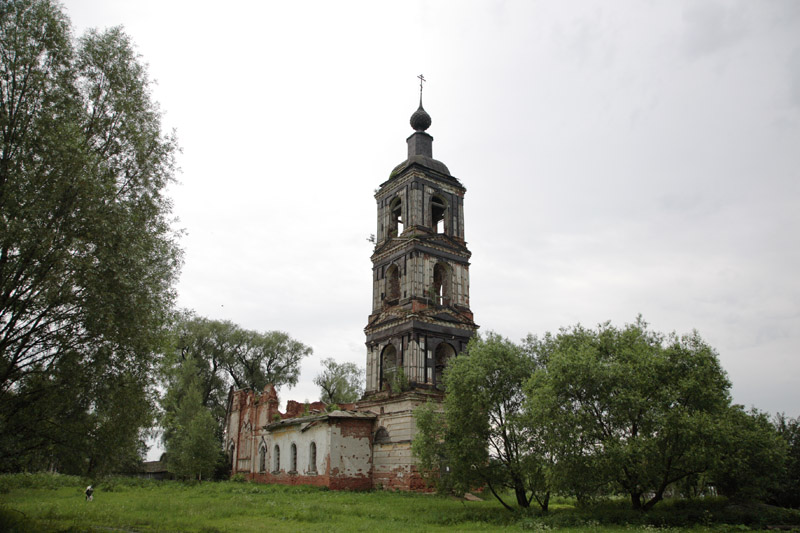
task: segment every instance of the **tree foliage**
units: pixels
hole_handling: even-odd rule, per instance
[[[782,413],[777,415],[774,423],[775,429],[786,445],[786,458],[785,467],[781,475],[779,485],[773,489],[770,501],[781,506],[796,508],[800,507],[800,418],[788,418]]]
[[[184,448],[191,449],[198,455],[197,447],[205,446],[205,438],[213,439],[215,450],[222,450],[222,427],[226,413],[228,393],[231,387],[261,390],[269,383],[277,386],[297,384],[302,358],[312,353],[311,349],[282,332],[273,331],[264,333],[244,329],[228,321],[211,320],[186,312],[177,318],[172,328],[171,345],[162,361],[161,374],[166,391],[161,403],[162,413],[160,422],[171,468],[183,476],[190,475],[180,461],[191,455]],[[206,413],[195,421],[197,408]],[[207,478],[209,474],[204,471],[194,473]],[[200,431],[207,431],[208,435],[201,439]],[[206,423],[209,416],[212,423]],[[188,409],[191,416],[184,413]]]
[[[363,392],[363,372],[356,364],[348,362],[339,364],[334,358],[327,358],[323,360],[323,371],[314,378],[314,384],[320,387],[321,393],[320,401],[329,404],[335,404],[352,403],[359,399]]]
[[[798,423],[780,416],[774,426],[765,414],[730,405],[729,383],[715,352],[696,332],[683,336],[653,332],[641,318],[619,329],[606,322],[591,330],[579,325],[540,337],[529,336],[519,346],[495,334],[472,339],[465,354],[451,360],[445,372],[446,395],[441,409],[431,404],[416,409],[417,433],[412,448],[421,470],[445,490],[465,491],[484,484],[509,510],[514,507],[503,499],[503,494],[513,493],[518,507],[526,507],[534,500],[546,511],[551,492],[574,496],[582,502],[611,494],[626,494],[634,509],[648,511],[674,489],[696,495],[712,484],[724,496],[788,503],[797,497],[797,474],[792,454],[800,448]]]
[[[226,367],[230,352],[235,349],[234,340],[236,327],[232,322],[215,321],[195,316],[187,311],[178,316],[172,328],[172,346],[168,349],[163,361],[162,369],[162,379],[168,390],[180,387],[182,367],[186,361],[191,361],[192,366],[198,374],[200,392],[202,405],[210,411],[220,429],[217,431],[221,434],[221,427],[225,415],[227,396],[231,383]]]
[[[438,402],[427,402],[414,409],[414,418],[417,431],[412,442],[412,452],[417,460],[418,470],[429,486],[436,486],[437,492],[444,494],[455,491],[449,465],[446,438],[446,422],[443,410]]]
[[[446,396],[444,402],[444,449],[430,451],[444,457],[444,468],[449,468],[452,486],[460,492],[467,491],[477,485],[487,485],[494,496],[506,507],[512,509],[503,494],[507,489],[512,491],[518,507],[528,507],[534,498],[544,510],[548,508],[549,494],[546,474],[547,464],[535,435],[521,417],[524,400],[523,387],[538,363],[521,348],[496,334],[489,333],[484,340],[476,336],[470,341],[465,355],[451,360],[445,372]]]
[[[220,445],[217,435],[217,424],[209,409],[204,406],[202,401],[203,391],[202,377],[194,357],[188,356],[179,369],[176,383],[167,392],[164,399],[165,415],[163,420],[165,428],[163,438],[166,450],[168,469],[179,477],[199,480],[211,478],[215,471],[219,455]]]
[[[89,33],[73,42],[68,19],[51,0],[14,0],[0,3],[0,233],[0,435],[0,462],[7,468],[31,467],[43,461],[79,473],[122,468],[142,443],[142,428],[151,418],[152,392],[147,389],[154,359],[163,341],[163,326],[171,309],[180,253],[169,221],[171,206],[163,191],[173,178],[175,138],[162,134],[158,107],[150,98],[148,77],[127,36],[119,28]],[[110,464],[92,451],[111,445],[125,453]]]
[[[661,500],[668,486],[689,476],[708,470],[723,447],[721,427],[729,404],[729,383],[718,362],[716,352],[695,333],[681,337],[650,331],[642,318],[620,329],[606,323],[593,330],[577,326],[560,332],[545,368],[536,371],[527,386],[527,410],[531,425],[542,428],[546,445],[554,455],[557,466],[556,476],[580,495],[588,478],[596,487],[612,482],[628,495],[634,508],[647,510]]]
[[[312,349],[281,331],[260,332],[245,329],[229,321],[213,320],[196,316],[190,312],[185,312],[176,320],[172,330],[172,341],[174,345],[165,359],[162,368],[166,382],[174,383],[175,373],[187,359],[193,358],[200,378],[202,404],[209,409],[220,424],[225,414],[228,388],[262,390],[267,383],[279,387],[285,385],[295,385],[299,378],[301,360],[312,353]]]
[[[724,431],[725,452],[719,455],[709,473],[709,483],[713,485],[719,494],[733,498],[766,501],[783,485],[787,450],[787,444],[781,437],[767,414],[752,409],[746,412],[741,406],[735,405],[730,407],[719,427]]]

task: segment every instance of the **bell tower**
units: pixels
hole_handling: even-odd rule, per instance
[[[372,311],[365,329],[367,350],[367,369],[365,399],[408,391],[442,391],[442,373],[448,359],[460,353],[477,329],[469,304],[469,261],[471,254],[465,243],[464,196],[466,190],[442,162],[433,159],[432,149],[433,137],[426,132],[433,121],[422,105],[422,95],[420,89],[420,104],[409,120],[414,132],[407,139],[407,159],[395,167],[386,181],[381,184],[375,195],[377,203],[377,237],[372,257],[373,271]]]

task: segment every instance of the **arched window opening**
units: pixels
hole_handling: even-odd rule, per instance
[[[395,198],[390,205],[390,216],[389,237],[395,237],[403,233],[402,204],[402,200],[399,198]]]
[[[443,377],[444,371],[448,361],[451,357],[455,356],[455,349],[449,344],[445,342],[441,342],[437,347],[435,351],[435,359],[434,384],[437,389],[444,390]]]
[[[295,443],[292,442],[290,450],[290,472],[296,473],[297,469],[297,448]]]
[[[396,305],[399,303],[400,291],[400,271],[398,267],[393,264],[386,270],[386,305]]]
[[[316,443],[312,441],[309,446],[309,472],[316,473],[317,471],[316,459],[317,455]]]
[[[449,272],[447,266],[441,263],[437,263],[434,267],[433,275],[432,298],[436,305],[444,305],[446,306],[450,304],[449,291]]]
[[[235,444],[231,443],[228,450],[231,469],[232,472],[235,472],[236,468],[235,455]]]
[[[376,432],[374,438],[374,443],[386,443],[390,442],[390,436],[388,432],[384,427],[380,427]]]
[[[443,199],[437,196],[433,196],[431,199],[431,226],[435,233],[445,233],[445,219],[446,205]]]
[[[259,450],[259,472],[266,472],[266,456],[267,455],[266,446],[262,444]]]
[[[280,470],[280,449],[277,443],[274,447],[274,467],[273,471],[277,474]]]
[[[381,390],[391,390],[391,387],[395,380],[397,373],[397,353],[395,348],[392,344],[388,344],[383,350],[381,358],[381,370],[382,374],[381,385]]]

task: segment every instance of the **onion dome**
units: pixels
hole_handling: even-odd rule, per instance
[[[430,115],[423,109],[421,98],[419,107],[412,115],[410,119],[410,124],[413,129],[418,132],[423,132],[429,128],[432,122]]]

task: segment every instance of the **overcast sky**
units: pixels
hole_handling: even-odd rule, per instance
[[[179,304],[209,318],[230,320],[252,330],[282,330],[314,348],[314,355],[303,362],[299,386],[279,391],[282,399],[317,400],[319,393],[312,381],[325,357],[365,364],[364,330],[371,303],[371,234],[376,232],[374,191],[405,156],[410,117],[418,102],[418,74],[425,74],[424,106],[433,118],[434,153],[465,186],[466,237],[471,251],[471,306],[482,331],[494,330],[514,340],[579,323],[590,327],[607,320],[621,326],[642,314],[655,330],[685,333],[695,329],[716,349],[733,385],[733,401],[771,412],[800,416],[800,60],[800,1],[430,1],[259,1],[67,0],[64,4],[78,34],[90,27],[124,26],[157,83],[152,93],[163,109],[165,129],[176,129],[181,145],[179,184],[170,189],[186,256],[179,289]]]

